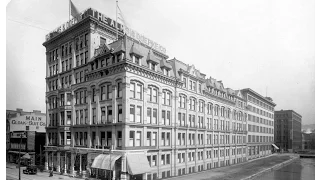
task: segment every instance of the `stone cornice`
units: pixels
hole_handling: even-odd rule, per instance
[[[73,38],[84,33],[85,32],[89,32],[90,28],[90,24],[88,22],[93,20],[93,18],[89,17],[87,17],[73,26],[69,28],[63,32],[47,41],[42,44],[43,46],[47,47],[48,51],[52,49],[50,48],[54,48],[60,45],[61,44],[66,43],[63,41],[68,41],[73,40]],[[62,42],[64,43],[61,43]]]

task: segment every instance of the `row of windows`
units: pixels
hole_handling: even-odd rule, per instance
[[[58,64],[58,63],[54,64],[53,64],[49,66],[49,72],[50,74],[48,75],[52,76],[55,75],[59,73]]]
[[[220,105],[215,105],[214,108],[214,113],[217,117],[218,116],[229,118],[231,117],[231,110],[228,108],[218,106]],[[187,97],[184,95],[181,94],[180,93],[178,102],[179,108],[186,108],[186,103]],[[195,98],[191,97],[190,96],[189,103],[189,109],[195,111],[196,109],[196,104],[197,100]],[[238,112],[237,114],[234,110],[233,117],[233,118],[242,121],[243,118],[245,121],[245,117],[244,118],[242,112]],[[197,110],[200,112],[204,112],[204,109],[205,103],[203,100],[199,100]],[[212,103],[208,103],[207,106],[207,114],[212,114],[213,112],[213,105]],[[246,114],[244,114],[244,116],[246,116]]]
[[[48,105],[49,105],[48,109],[51,109],[58,108],[58,103],[60,103],[59,106],[71,105],[71,93],[66,93],[66,97],[65,94],[60,94],[60,101],[57,100],[59,99],[55,96],[48,97]]]
[[[82,53],[78,55],[76,55],[76,67],[86,64],[87,64],[88,60],[88,51],[84,52],[86,53]]]
[[[273,134],[273,128],[269,128],[260,126],[252,125],[248,124],[248,131],[251,132],[257,132],[264,133]]]
[[[148,62],[148,66],[150,70],[157,71],[158,67],[157,63],[152,62]],[[164,67],[162,68],[161,69],[164,75],[169,76],[170,76],[170,69]]]
[[[194,152],[187,152],[189,153],[183,152],[178,152],[177,155],[177,163],[178,163],[192,162],[196,160],[212,159],[210,158],[226,157],[230,156],[230,150],[232,150],[232,155],[235,155],[236,150],[238,155],[241,154],[245,154],[246,152],[246,148],[237,148],[237,149],[215,150],[211,150]],[[170,165],[171,161],[171,154],[164,153],[166,154],[160,154],[160,164],[158,161],[158,155],[147,155],[147,159],[149,163],[150,166],[153,167],[163,165]]]
[[[273,142],[273,140],[274,140],[272,136],[262,136],[248,135],[248,143],[253,142],[253,143],[258,142]]]
[[[261,101],[256,98],[252,97],[253,96],[248,95],[248,101],[260,106],[264,108],[273,112],[274,110],[275,109],[271,106]]]
[[[113,55],[108,58],[102,58],[97,60],[92,63],[91,64],[91,70],[93,70],[109,66],[109,65],[117,63],[124,59],[124,53],[118,53]],[[87,53],[86,56],[87,58]]]
[[[76,77],[75,81],[77,85],[77,83],[85,82],[85,78],[84,73],[86,72],[83,71],[79,71],[81,72],[76,72],[75,77]]]
[[[237,100],[233,97],[235,96],[228,95],[228,94],[217,89],[215,89],[211,87],[207,87],[209,92],[215,95],[229,100],[233,101]]]
[[[274,122],[273,121],[262,118],[257,117],[253,115],[248,114],[248,121],[250,121],[263,124],[273,127],[274,126]]]
[[[266,117],[272,118],[273,120],[274,116],[274,115],[270,113],[255,107],[248,105],[248,107],[250,111]]]
[[[66,114],[63,110],[62,112],[59,113],[61,114],[55,113],[50,113],[49,116],[49,125],[47,126],[55,126],[62,125],[60,126],[69,125],[71,124],[71,111],[66,111]],[[60,114],[60,121],[59,123],[58,117]]]
[[[71,75],[67,75],[65,76],[61,76],[61,86],[62,88],[66,88],[70,86],[71,86],[72,82],[72,76]]]
[[[51,145],[71,145],[71,134],[70,132],[66,132],[66,142],[65,144],[65,139],[64,132],[60,132],[59,137],[60,135],[59,139],[60,137],[60,142],[57,141],[59,141],[58,137],[58,133],[54,132],[49,132],[47,133],[48,135],[48,144]]]

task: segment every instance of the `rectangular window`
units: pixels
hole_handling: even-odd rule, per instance
[[[118,105],[118,122],[122,122],[122,105]]]
[[[147,108],[147,123],[151,124],[151,108]]]
[[[153,109],[153,113],[152,122],[153,124],[157,124],[157,109]]]
[[[136,134],[136,139],[135,146],[141,146],[141,131],[137,131]]]
[[[97,123],[96,116],[96,108],[92,108],[92,116],[93,124],[96,124]]]
[[[135,122],[135,106],[134,105],[130,105],[130,122]]]

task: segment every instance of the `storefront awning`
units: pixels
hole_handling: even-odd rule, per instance
[[[152,171],[151,170],[149,163],[145,154],[127,154],[127,156],[128,170],[129,174],[133,175],[140,174],[148,172]]]
[[[111,154],[101,154],[96,157],[95,158],[93,162],[91,167],[94,168],[100,169],[113,170],[114,168],[115,161],[121,157],[121,155]]]
[[[280,149],[274,144],[271,145],[276,149]]]
[[[12,153],[19,154],[19,151],[8,151],[8,153]],[[20,152],[20,154],[26,154],[26,152]]]

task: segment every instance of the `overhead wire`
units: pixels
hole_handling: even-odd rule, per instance
[[[43,30],[49,32],[50,32],[50,30],[40,27],[34,25],[28,24],[24,22],[19,21],[8,18],[7,19],[7,20],[18,23],[31,27]]]

